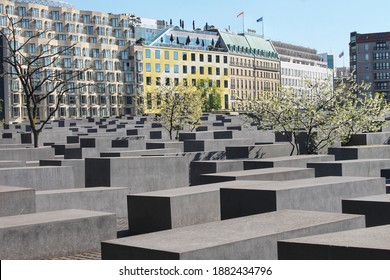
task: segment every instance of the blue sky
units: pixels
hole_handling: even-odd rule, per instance
[[[206,22],[223,30],[229,27],[233,31],[242,32],[242,18],[236,18],[242,10],[245,14],[245,28],[257,29],[257,33],[261,34],[262,24],[255,21],[262,16],[264,21],[265,38],[317,49],[319,53],[327,52],[336,55],[338,66],[348,66],[348,47],[350,32],[355,31],[362,33],[390,31],[390,0],[384,0],[267,0],[197,0],[193,1],[153,0],[111,0],[107,1],[87,0],[64,0],[81,10],[89,10],[116,13],[133,13],[141,17],[163,19],[168,21],[172,19],[174,24],[179,25],[180,18],[184,20],[187,28],[192,28],[192,21],[195,20],[197,27],[203,27]],[[337,57],[343,50],[346,56],[341,59]]]

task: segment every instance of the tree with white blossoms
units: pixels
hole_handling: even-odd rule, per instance
[[[204,103],[204,97],[200,94],[195,86],[187,86],[182,84],[171,86],[161,86],[157,89],[156,96],[158,107],[160,107],[160,112],[158,118],[158,120],[168,132],[172,141],[175,132],[175,139],[177,139],[179,131],[184,129],[187,125],[192,130],[196,128],[200,124],[200,120],[202,115],[202,107]]]
[[[278,94],[264,94],[254,104],[252,112],[247,115],[261,128],[272,128],[276,132],[283,132],[292,146],[291,155],[301,153],[300,142],[302,140],[304,151],[310,154],[318,153],[338,141],[345,143],[349,142],[352,135],[361,132],[378,131],[385,123],[385,115],[390,111],[390,107],[384,97],[377,93],[373,95],[368,92],[369,85],[364,83],[357,84],[353,79],[349,78],[334,88],[330,87],[328,82],[307,82],[305,93],[297,94],[291,89],[281,88]]]

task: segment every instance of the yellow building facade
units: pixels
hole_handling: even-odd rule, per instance
[[[224,52],[206,51],[188,48],[181,48],[157,46],[145,46],[143,52],[143,70],[144,97],[145,113],[154,113],[158,111],[155,95],[158,87],[163,86],[173,86],[181,83],[189,85],[196,85],[202,81],[210,86],[215,86],[220,93],[222,99],[228,98],[229,92],[229,84],[230,76],[229,71],[228,54]],[[222,109],[228,109],[225,103],[221,99]]]

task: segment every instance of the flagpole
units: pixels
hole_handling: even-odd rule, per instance
[[[262,32],[263,40],[265,38],[264,31],[264,18],[262,21]]]
[[[243,32],[245,35],[245,13],[243,13]]]

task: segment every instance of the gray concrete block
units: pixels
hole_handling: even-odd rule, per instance
[[[181,153],[181,149],[171,148],[165,148],[167,149],[162,149],[142,150],[114,150],[103,152],[100,153],[100,157],[125,157],[144,156],[161,156],[168,155],[177,154]]]
[[[306,168],[308,163],[317,162],[321,162],[334,161],[335,159],[333,155],[300,155],[298,156],[276,157],[277,158],[262,159],[244,160],[243,164],[244,170],[256,169],[261,168],[287,167]]]
[[[39,166],[67,166],[72,167],[74,184],[76,188],[84,188],[85,186],[85,161],[82,159],[59,159],[55,160],[42,160],[39,162]]]
[[[293,210],[282,211],[198,225],[136,236],[102,242],[102,259],[121,259],[126,260],[157,259],[199,259],[204,260],[221,259],[242,260],[277,259],[277,241],[290,238],[312,235],[364,227],[364,217],[362,216],[328,213],[299,211]]]
[[[233,139],[233,131],[223,130],[219,131],[213,131],[193,132],[184,132],[179,134],[179,141],[196,140],[200,140],[221,139]]]
[[[206,161],[191,161],[190,165],[190,169],[191,185],[194,186],[200,184],[200,175],[205,174],[219,173],[223,172],[238,171],[243,170],[243,160],[208,160]]]
[[[278,251],[279,259],[284,260],[390,260],[390,225],[375,227],[351,230],[320,235],[311,236],[299,238],[289,239],[278,242]]]
[[[291,145],[288,143],[279,143],[275,144],[257,145],[247,146],[243,145],[239,146],[230,146],[226,147],[226,155],[227,159],[240,159],[257,158],[255,159],[269,158],[282,157],[289,156],[291,152]]]
[[[385,183],[383,178],[336,177],[323,177],[319,178],[276,182],[265,184],[237,186],[221,187],[221,218],[226,219],[286,209],[292,209],[314,211],[335,212],[342,213],[342,199],[371,195],[385,194]]]
[[[346,145],[350,146],[369,145],[376,145],[387,144],[389,140],[390,136],[390,132],[376,132],[372,133],[365,133],[352,135],[350,142]]]
[[[390,195],[386,194],[380,195],[346,199],[342,200],[342,209],[343,213],[358,214],[365,215],[366,219],[366,226],[369,227],[385,225],[390,224]]]
[[[226,146],[247,145],[254,145],[255,142],[254,139],[220,139],[216,140],[212,139],[214,140],[188,140],[183,142],[184,144],[184,152],[189,152],[212,151],[225,151]]]
[[[390,168],[390,159],[363,159],[361,160],[349,160],[329,162],[313,163],[308,163],[306,167],[315,169],[316,177],[333,176],[346,176],[369,177],[381,177],[381,170]]]
[[[0,169],[0,181],[2,185],[15,186],[19,187],[34,188],[38,190],[69,189],[75,187],[74,181],[74,177],[72,167],[23,167],[19,168],[8,168]]]
[[[0,217],[7,216],[13,216],[25,214],[35,213],[36,209],[35,196],[35,190],[30,188],[24,188],[4,186],[0,186]]]
[[[176,228],[216,221],[221,220],[220,193],[220,189],[226,187],[247,186],[271,183],[266,181],[259,182],[247,181],[234,181],[193,187],[189,187],[137,194],[128,196],[128,206],[129,228],[130,232],[136,234],[140,234]]]
[[[183,152],[184,146],[182,142],[172,142],[154,141],[147,141],[146,144],[146,149],[169,149],[167,148],[176,149],[180,149],[181,152]]]
[[[293,168],[277,167],[279,168],[274,168],[258,169],[241,171],[225,172],[213,174],[204,174],[200,175],[200,184],[206,184],[222,182],[228,181],[243,180],[249,180],[272,181],[282,181],[303,179],[315,177],[314,169],[306,168]]]
[[[60,211],[5,217],[0,217],[0,239],[2,243],[0,247],[0,259],[4,260],[8,259],[15,260],[29,259],[30,260],[65,256],[78,253],[99,250],[101,241],[108,240],[116,237],[116,219],[114,214],[81,210],[65,210]]]
[[[0,149],[0,157],[2,160],[21,161],[34,161],[44,159],[54,159],[55,154],[54,153],[54,149],[50,147],[42,147],[38,148],[26,148],[4,149]]]
[[[153,191],[181,187],[189,185],[189,167],[187,158],[183,157],[138,157],[104,158],[88,158],[85,160],[86,176],[86,187],[132,187],[132,193],[139,193],[149,191]]]
[[[22,167],[26,166],[26,162],[24,161],[5,161],[1,160],[0,163],[0,168],[7,168],[18,167]]]
[[[328,149],[328,153],[334,155],[336,160],[341,160],[364,159],[386,159],[390,158],[390,145],[372,145],[368,146],[351,146],[331,148]]]
[[[46,212],[70,209],[78,209],[111,213],[115,213],[118,218],[127,218],[127,208],[126,197],[131,192],[131,188],[92,188],[60,190],[40,191],[36,192],[36,212]]]

